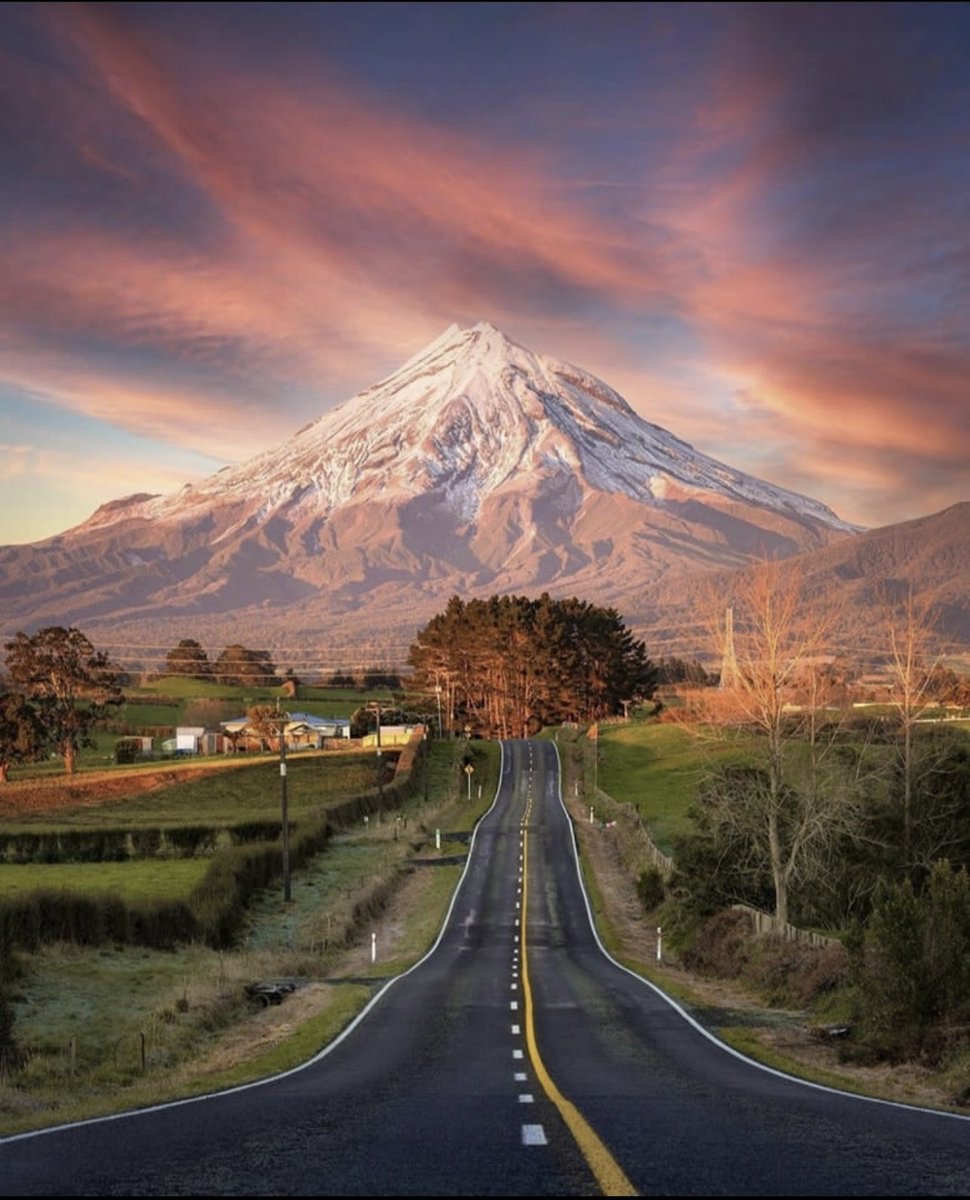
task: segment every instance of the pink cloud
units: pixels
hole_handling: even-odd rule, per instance
[[[205,79],[181,78],[179,90],[160,66],[165,47],[144,45],[102,10],[84,9],[58,13],[56,20],[92,66],[117,108],[137,118],[179,163],[186,174],[216,200],[232,226],[260,244],[284,244],[322,256],[331,268],[350,269],[365,246],[356,237],[358,221],[417,235],[423,227],[452,250],[528,262],[583,286],[613,288],[640,295],[668,281],[662,256],[622,242],[577,210],[560,204],[540,162],[467,136],[433,127],[401,113],[378,112],[336,85],[304,82],[289,88],[275,78],[209,70]]]
[[[54,5],[45,17],[87,74],[73,92],[66,83],[34,97],[80,157],[130,184],[134,196],[148,186],[133,167],[135,161],[151,161],[190,192],[205,197],[222,228],[202,249],[182,239],[97,225],[80,211],[66,228],[31,215],[10,231],[5,282],[0,282],[0,311],[13,319],[5,348],[6,376],[98,417],[157,435],[166,418],[184,410],[207,411],[214,420],[231,403],[258,426],[263,423],[259,404],[290,385],[337,400],[372,381],[375,362],[390,370],[453,319],[527,320],[534,297],[523,302],[523,291],[537,285],[551,298],[566,287],[587,291],[592,297],[647,300],[674,287],[679,268],[659,248],[634,244],[562,200],[542,162],[401,115],[379,113],[335,86],[214,72],[196,76],[183,65],[175,85],[164,43],[144,44],[108,9]],[[84,343],[166,358],[172,368],[171,383],[147,386],[129,365],[117,374],[106,363],[110,350],[92,363]],[[178,420],[168,420],[169,436],[181,441],[187,436]],[[221,373],[218,388],[209,388],[207,369]],[[52,332],[66,348],[52,351]]]
[[[324,408],[393,369],[452,320],[492,319],[533,346],[595,370],[645,415],[714,454],[748,435],[753,463],[769,442],[776,448],[776,480],[792,444],[804,446],[798,476],[835,503],[832,445],[849,473],[856,463],[853,519],[864,519],[907,455],[915,493],[936,496],[958,486],[970,446],[965,411],[966,352],[876,319],[866,304],[875,282],[853,276],[850,256],[838,261],[765,229],[765,200],[807,153],[810,135],[781,136],[771,120],[791,97],[789,80],[764,58],[722,70],[692,108],[676,150],[645,177],[639,202],[627,196],[624,219],[609,221],[570,201],[552,161],[399,112],[381,111],[344,87],[297,68],[286,78],[209,63],[205,71],[161,40],[147,41],[124,24],[123,9],[63,5],[44,8],[44,18],[71,54],[80,82],[30,88],[29,98],[84,164],[129,189],[134,204],[163,178],[201,208],[213,232],[205,237],[100,227],[83,212],[59,230],[31,215],[9,232],[8,270],[0,282],[0,313],[7,318],[2,377],[62,404],[155,437],[207,449],[218,427],[222,454],[245,457],[313,416],[313,391]],[[655,342],[656,364],[585,314],[619,312],[628,327],[674,311],[691,333],[691,349]],[[150,367],[112,366],[111,349],[144,356]],[[284,424],[279,415],[293,391],[304,409]],[[99,357],[87,352],[87,343],[108,347]],[[757,402],[736,410],[741,393]]]

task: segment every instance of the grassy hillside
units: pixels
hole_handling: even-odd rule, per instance
[[[617,800],[632,805],[648,828],[656,845],[667,854],[672,853],[672,838],[690,829],[687,812],[700,782],[715,763],[742,759],[751,751],[752,743],[742,740],[713,739],[673,724],[631,722],[617,725],[601,725],[599,730],[597,776],[599,787]],[[596,743],[587,743],[586,752],[588,760]]]

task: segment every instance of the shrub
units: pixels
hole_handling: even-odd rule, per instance
[[[161,830],[154,828],[147,828],[145,829],[133,829],[130,834],[130,838],[133,855],[138,858],[155,857],[159,852],[162,840]]]
[[[137,739],[122,737],[115,742],[114,753],[115,762],[120,765],[131,764],[140,760],[140,743]]]
[[[158,949],[170,949],[179,941],[189,940],[197,934],[197,928],[190,912],[184,904],[159,902],[128,905],[118,896],[110,894],[94,895],[51,889],[35,891],[0,901],[0,944],[5,958],[14,946],[32,951],[45,944],[64,942],[80,945],[99,945],[107,943],[143,945]]]
[[[698,928],[692,944],[683,951],[684,965],[690,970],[727,978],[735,978],[741,974],[749,956],[751,940],[751,916],[741,909],[725,909],[715,914],[702,923]]]
[[[262,841],[272,840],[279,837],[281,832],[280,821],[258,821],[242,822],[230,827],[227,831],[234,844],[241,844]]]
[[[216,832],[208,826],[183,826],[168,828],[164,832],[165,840],[174,851],[186,857],[194,857],[213,852],[215,848]]]
[[[649,913],[655,910],[664,901],[666,890],[664,877],[662,873],[653,866],[642,871],[637,882],[637,893],[645,912]]]
[[[23,1064],[25,1056],[16,1043],[14,1032],[15,1017],[13,1008],[5,994],[0,990],[0,1079],[4,1078],[18,1070]]]
[[[909,881],[894,885],[880,885],[860,947],[853,960],[856,1033],[852,1046],[864,1057],[900,1061],[912,1057],[936,1064],[952,1044],[966,1038],[970,1019],[970,879],[964,869],[955,873],[945,861],[933,866],[925,891],[917,895]]]
[[[779,937],[767,936],[756,939],[744,973],[746,981],[750,981],[769,1005],[805,1007],[810,1006],[825,992],[833,990],[845,982],[848,960],[845,950],[839,945],[822,948],[800,941],[792,941]]]

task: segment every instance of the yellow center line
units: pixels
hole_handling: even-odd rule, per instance
[[[526,1040],[535,1073],[548,1097],[558,1109],[605,1196],[637,1196],[637,1192],[607,1148],[576,1107],[563,1096],[549,1075],[540,1056],[535,1036],[531,987],[528,970],[527,943],[528,831],[523,834],[523,870],[521,940],[521,968],[524,999]]]

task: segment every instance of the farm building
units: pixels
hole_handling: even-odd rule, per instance
[[[321,749],[329,739],[350,738],[350,720],[345,718],[323,718],[307,713],[281,714],[286,719],[285,730],[286,747],[292,750],[310,748]],[[275,748],[269,745],[265,732],[252,728],[246,715],[220,723],[224,736],[226,753],[238,750],[252,750],[256,751]]]

